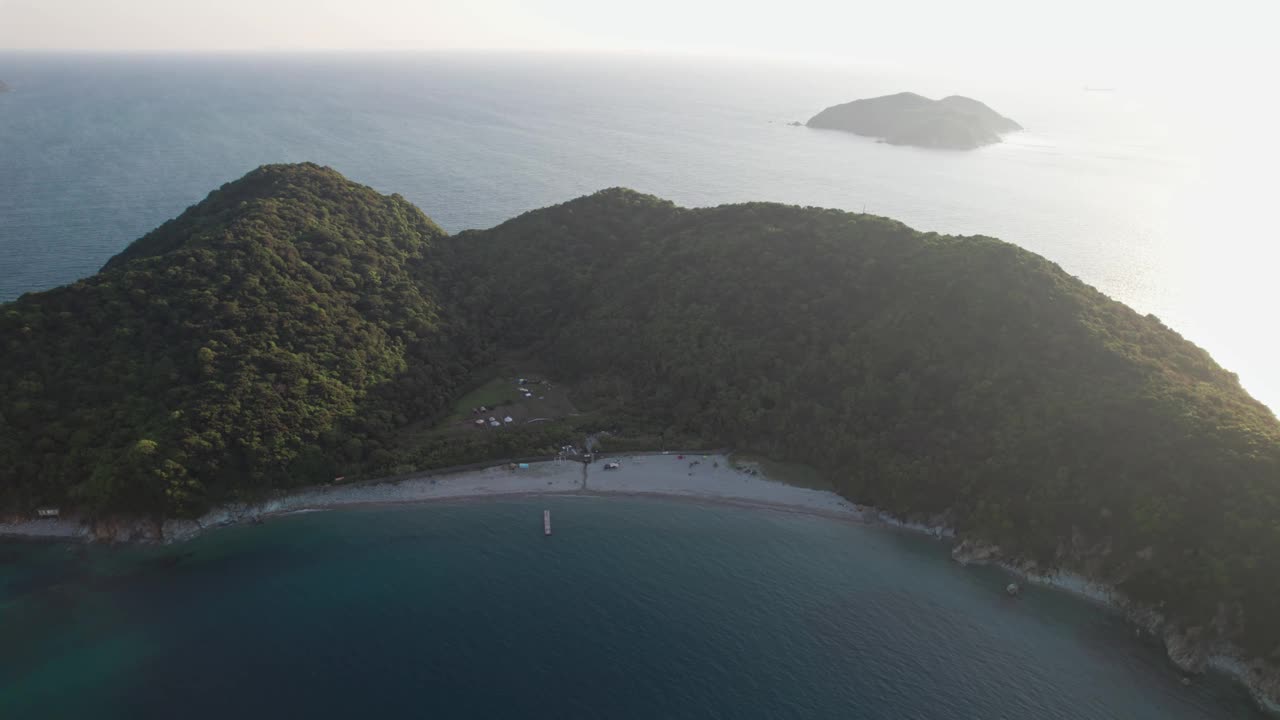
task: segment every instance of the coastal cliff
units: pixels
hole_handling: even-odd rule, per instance
[[[865,136],[876,137],[889,144],[939,149],[968,150],[1000,142],[1001,135],[1023,129],[1018,123],[997,113],[982,102],[962,96],[951,96],[935,101],[914,93],[905,93],[858,100],[824,109],[806,123],[808,127],[839,130]]]

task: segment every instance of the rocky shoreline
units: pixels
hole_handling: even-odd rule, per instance
[[[965,538],[952,548],[952,558],[963,565],[994,565],[1030,583],[1070,593],[1118,612],[1138,629],[1160,641],[1169,659],[1179,670],[1190,675],[1200,675],[1211,670],[1225,674],[1248,689],[1258,706],[1266,712],[1280,716],[1280,668],[1259,658],[1248,658],[1240,648],[1217,636],[1216,628],[1183,628],[1170,621],[1156,609],[1131,600],[1113,586],[1074,572],[1058,569],[1046,570],[1033,563],[1012,558],[997,545]],[[933,533],[945,531],[955,538],[954,530],[927,525],[913,526],[903,524],[908,528]]]

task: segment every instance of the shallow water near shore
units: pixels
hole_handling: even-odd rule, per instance
[[[0,544],[0,717],[308,716],[545,717],[1170,718],[1261,718],[1242,690],[1212,677],[1185,688],[1156,645],[1141,640],[1118,618],[1073,597],[1032,587],[1020,599],[1005,598],[1000,570],[961,568],[948,560],[946,546],[930,539],[806,514],[646,498],[549,496],[354,508],[276,518],[264,524],[223,529],[176,546],[114,548],[82,545]],[[554,536],[541,536],[543,508],[552,509]]]

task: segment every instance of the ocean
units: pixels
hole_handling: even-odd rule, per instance
[[[936,541],[811,516],[653,500],[550,498],[357,509],[294,516],[213,533],[186,544],[156,548],[0,543],[0,717],[522,717],[1172,720],[1255,716],[1245,692],[1215,677],[1185,687],[1156,644],[1108,613],[1068,596],[1035,588],[1009,600],[999,570],[958,568]],[[308,160],[332,166],[354,180],[407,197],[450,232],[496,224],[519,213],[608,187],[627,186],[693,207],[762,199],[893,216],[921,230],[996,236],[1040,253],[1120,301],[1154,314],[1208,350],[1259,398],[1280,408],[1280,367],[1266,317],[1275,305],[1267,230],[1270,202],[1256,169],[1274,166],[1252,138],[1217,133],[1179,97],[991,84],[876,67],[827,68],[687,59],[494,54],[195,56],[0,53],[0,76],[14,91],[0,96],[0,302],[87,276],[133,240],[259,164]],[[975,96],[1028,127],[1002,144],[966,154],[892,147],[849,135],[788,126],[833,103],[901,90]],[[541,508],[555,512],[556,536],[540,537]]]
[[[187,543],[159,548],[7,543],[0,552],[0,718],[434,717],[439,718],[857,718],[865,720],[1177,720],[1261,717],[1242,690],[1212,676],[1185,687],[1154,641],[1137,637],[1121,619],[1067,595],[1032,587],[1015,600],[1002,591],[1009,578],[996,569],[960,568],[937,540],[810,515],[659,499],[552,497],[358,508],[297,515],[212,532]],[[552,509],[556,534],[542,536],[542,508]]]
[[[201,56],[0,53],[0,78],[14,89],[0,96],[0,302],[87,276],[130,242],[259,164],[308,160],[332,166],[357,181],[407,197],[450,232],[493,225],[522,212],[613,186],[626,186],[694,207],[760,199],[888,215],[924,231],[996,236],[1035,251],[1141,313],[1154,313],[1239,375],[1247,389],[1274,408],[1280,406],[1280,366],[1274,334],[1266,331],[1276,304],[1268,169],[1280,162],[1274,135],[1241,95],[1219,103],[1202,86],[1162,93],[1133,87],[1092,93],[1077,85],[998,82],[874,66],[841,68],[688,58],[460,53],[442,54]],[[847,134],[787,126],[841,101],[905,90],[937,97],[955,93],[977,97],[1028,128],[1000,145],[963,153],[892,147]]]

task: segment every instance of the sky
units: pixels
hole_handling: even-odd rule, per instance
[[[924,67],[941,65],[1057,76],[1115,85],[1137,78],[1262,79],[1260,70],[1278,59],[1269,38],[1280,4],[1272,0],[1216,0],[1212,3],[1175,0],[1078,0],[1050,3],[1031,0],[899,0],[864,3],[853,0],[648,0],[641,2],[589,0],[0,0],[0,49],[152,51],[479,50],[599,51],[744,56]]]

